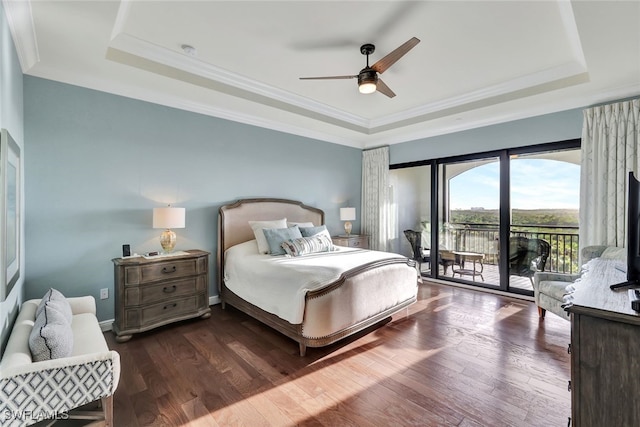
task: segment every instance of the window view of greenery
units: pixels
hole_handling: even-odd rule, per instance
[[[551,254],[544,270],[562,272],[578,272],[579,178],[580,169],[578,164],[542,158],[520,158],[511,161],[511,235],[516,235],[547,240],[551,246]],[[452,178],[449,182],[449,200],[450,206],[448,227],[461,235],[460,239],[471,241],[485,241],[487,247],[481,250],[486,253],[491,252],[492,242],[494,248],[498,237],[499,217],[499,163],[493,162],[469,169]]]
[[[512,225],[533,225],[578,227],[578,209],[513,209],[511,214],[512,216]],[[474,208],[472,209],[460,209],[451,211],[450,219],[452,223],[475,224],[499,224],[499,209],[494,209]]]

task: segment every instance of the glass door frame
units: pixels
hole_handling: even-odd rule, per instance
[[[580,149],[581,145],[580,138],[528,146],[489,151],[421,161],[403,163],[390,165],[390,169],[395,169],[431,165],[431,224],[440,224],[440,183],[443,179],[440,173],[440,166],[452,163],[477,160],[491,157],[498,158],[500,163],[500,170],[499,245],[499,254],[508,254],[509,248],[509,238],[511,230],[510,187],[510,160],[512,156],[557,151]],[[441,280],[451,281],[478,287],[531,296],[534,292],[523,289],[509,286],[509,271],[508,256],[500,256],[498,262],[498,269],[500,277],[500,282],[499,286],[447,277],[438,276],[438,268],[432,268],[428,277]],[[436,265],[439,254],[439,233],[432,231],[430,244],[432,264]]]

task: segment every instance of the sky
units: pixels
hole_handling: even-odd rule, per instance
[[[580,166],[562,161],[543,159],[512,159],[510,164],[511,170],[511,209],[579,209]],[[473,207],[482,207],[486,209],[499,209],[499,162],[494,162],[471,169],[453,178],[450,182],[450,195],[451,209],[469,209]]]

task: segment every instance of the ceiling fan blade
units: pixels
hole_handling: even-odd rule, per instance
[[[378,79],[376,89],[379,92],[391,98],[395,97],[396,95],[379,77]]]
[[[412,38],[381,59],[374,64],[371,68],[381,74],[397,61],[420,42],[419,38],[413,37]]]
[[[315,80],[336,79],[349,79],[358,78],[358,75],[345,75],[343,76],[334,76],[314,77],[301,77],[298,79],[305,80]]]

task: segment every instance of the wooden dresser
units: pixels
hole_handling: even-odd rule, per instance
[[[209,281],[208,266],[209,253],[201,250],[188,250],[185,254],[155,257],[149,259],[142,257],[120,258],[113,259],[115,283],[115,321],[113,325],[113,331],[119,343],[131,339],[131,334],[144,331],[176,321],[201,316],[205,318],[210,316],[208,285]]]
[[[640,426],[640,406],[636,400],[640,393],[640,316],[631,309],[627,290],[611,291],[607,285],[577,287],[568,310],[571,315],[571,380],[570,387],[572,395],[572,426]]]
[[[369,236],[365,235],[340,235],[338,236],[333,236],[332,238],[333,244],[341,246],[354,247],[364,249],[369,249]]]

